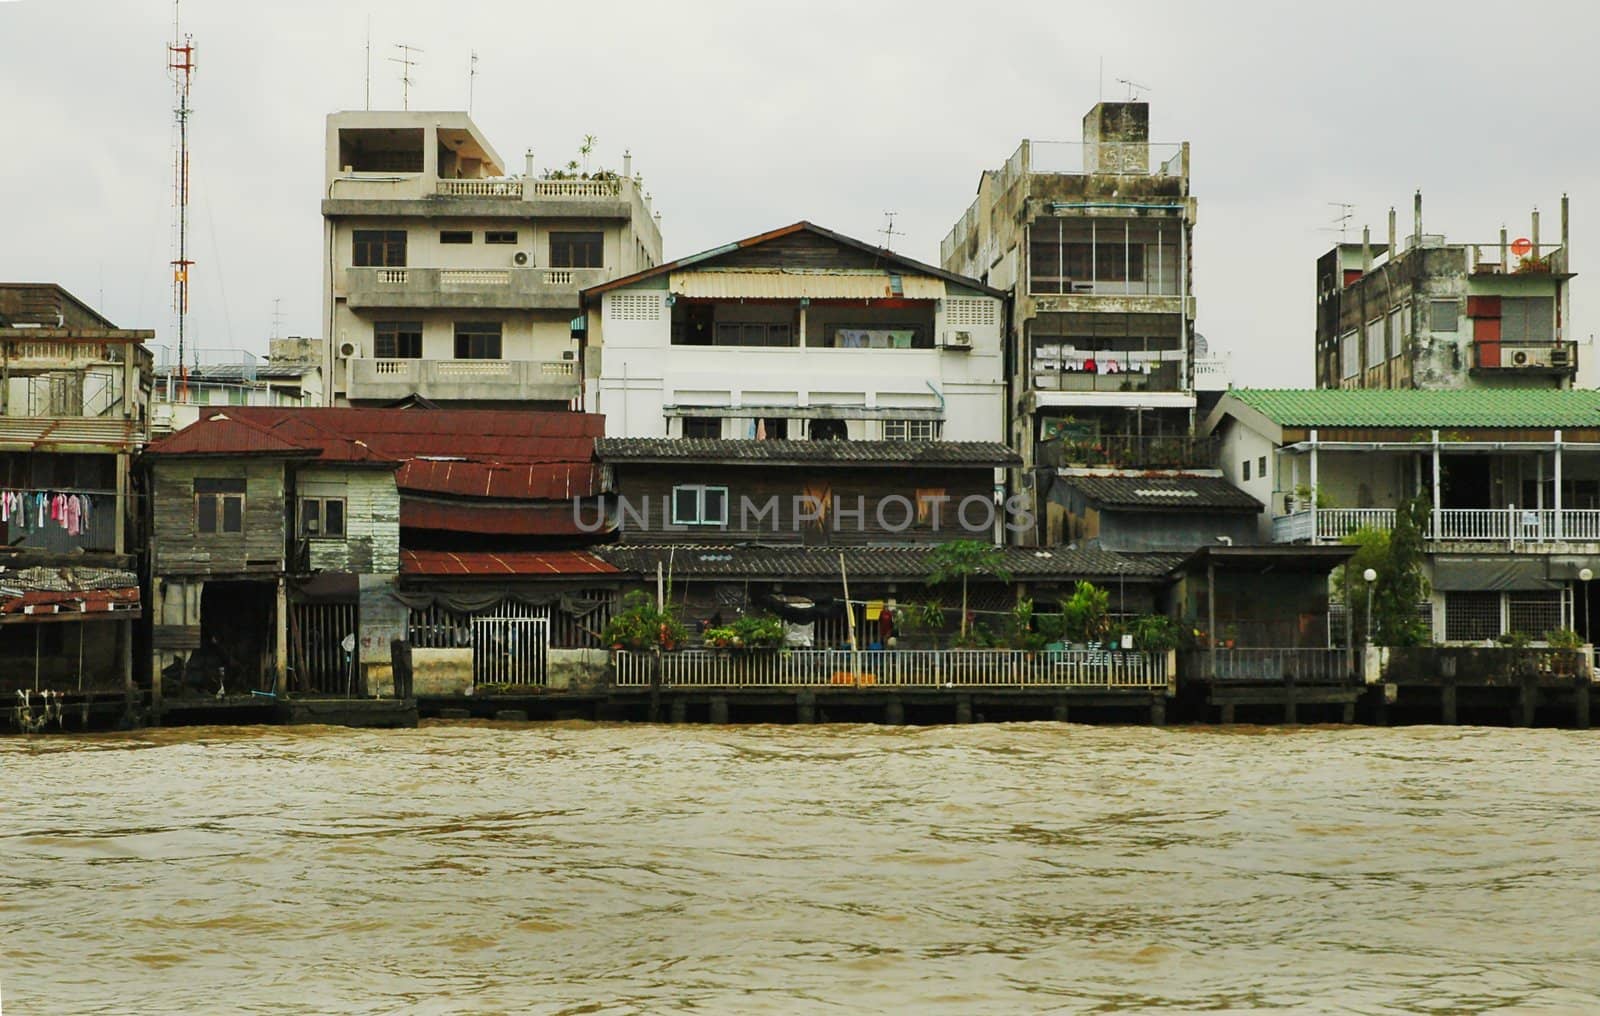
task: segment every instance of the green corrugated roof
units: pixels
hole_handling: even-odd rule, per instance
[[[1306,427],[1527,428],[1600,427],[1600,390],[1483,389],[1446,390],[1234,389],[1228,393],[1281,426]]]

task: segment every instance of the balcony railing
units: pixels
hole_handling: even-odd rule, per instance
[[[1216,443],[1212,439],[1181,436],[1102,435],[1088,438],[1067,438],[1037,442],[1036,447],[1036,463],[1052,467],[1166,468],[1207,468],[1215,465]]]
[[[620,183],[616,180],[551,180],[520,178],[499,179],[441,179],[437,181],[436,193],[442,196],[514,199],[518,200],[542,198],[617,198],[620,194]]]
[[[1522,342],[1475,342],[1471,344],[1473,355],[1472,367],[1477,370],[1489,370],[1513,372],[1539,372],[1576,373],[1578,366],[1577,342],[1572,341]]]
[[[578,290],[606,281],[609,270],[602,268],[507,267],[503,268],[440,268],[430,267],[382,268],[354,267],[345,269],[346,290],[351,307],[448,307],[454,305],[511,309],[535,307],[576,307]]]
[[[570,401],[579,393],[576,361],[378,359],[356,358],[349,361],[347,397],[355,400],[398,399],[414,394],[438,400],[539,401]]]
[[[1429,518],[1424,534],[1429,539],[1442,541],[1500,543],[1600,542],[1600,509],[1528,509],[1507,507],[1490,509],[1441,509],[1437,514],[1438,526]],[[1354,532],[1366,528],[1388,531],[1394,527],[1395,513],[1394,509],[1320,509],[1315,514],[1315,531],[1313,535],[1313,513],[1307,509],[1273,519],[1273,538],[1276,543],[1315,542],[1338,543]]]
[[[1309,648],[1219,648],[1212,650],[1197,650],[1185,654],[1180,671],[1186,678],[1193,677],[1214,683],[1265,684],[1282,683],[1290,680],[1303,684],[1348,684],[1358,682],[1349,652],[1344,649]]]
[[[880,687],[1037,687],[1166,689],[1171,678],[1168,654],[1085,650],[1059,650],[1034,653],[998,650],[955,651],[937,650],[889,650],[852,652],[844,650],[792,650],[731,654],[708,652],[667,653],[661,656],[661,684],[668,687],[757,688]],[[618,651],[615,655],[615,685],[622,687],[650,687],[652,680],[653,655]]]
[[[1129,391],[1153,391],[1176,392],[1183,390],[1183,364],[1173,361],[1112,361],[1119,368],[1114,372],[1103,373],[1097,369],[1065,369],[1057,363],[1036,359],[1033,368],[1033,386],[1037,389],[1049,391],[1110,392]]]

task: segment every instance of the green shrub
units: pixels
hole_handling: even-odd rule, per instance
[[[654,597],[646,590],[633,590],[624,597],[623,609],[606,624],[602,633],[604,643],[614,648],[639,651],[657,648],[671,650],[687,641],[687,631],[677,619],[670,604],[661,609],[657,608]]]

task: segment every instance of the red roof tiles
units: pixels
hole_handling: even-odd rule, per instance
[[[560,576],[599,574],[619,574],[616,568],[591,554],[581,551],[447,552],[443,551],[402,550],[401,555],[401,574],[420,576]]]

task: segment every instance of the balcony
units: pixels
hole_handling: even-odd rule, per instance
[[[1472,367],[1473,372],[1485,372],[1515,374],[1543,374],[1576,375],[1578,367],[1577,342],[1557,340],[1544,342],[1490,342],[1476,341],[1471,344],[1473,358]]]
[[[579,396],[580,386],[576,361],[443,360],[355,358],[348,361],[346,397],[353,401],[396,401],[414,395],[436,401],[569,402]]]
[[[334,177],[322,206],[324,215],[424,215],[428,216],[483,215],[541,216],[618,219],[650,218],[651,206],[634,179],[553,180],[519,177],[465,179],[435,178],[419,173],[368,173],[352,172]]]
[[[1498,543],[1511,546],[1557,542],[1600,543],[1600,509],[1525,509],[1509,507],[1493,509],[1441,509],[1435,515],[1437,522],[1430,521],[1425,536],[1437,542]],[[1395,510],[1375,508],[1371,509],[1337,509],[1305,510],[1273,518],[1273,541],[1277,543],[1339,543],[1352,533],[1368,528],[1388,531],[1394,527]]]
[[[1206,468],[1215,466],[1216,443],[1213,439],[1178,436],[1101,435],[1090,437],[1039,441],[1036,446],[1036,463],[1048,467],[1091,467],[1137,469]]]
[[[442,308],[506,310],[529,309],[576,309],[580,290],[606,281],[608,274],[605,268],[506,268],[494,269],[388,268],[345,268],[346,297],[350,308]]]
[[[1037,390],[1071,392],[1180,392],[1184,390],[1183,363],[1176,361],[1133,361],[1119,367],[1127,367],[1110,373],[1102,373],[1098,370],[1064,369],[1054,364],[1046,364],[1036,359],[1033,371],[1033,387]]]

